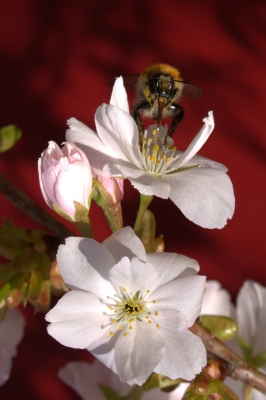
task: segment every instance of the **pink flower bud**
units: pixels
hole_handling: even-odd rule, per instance
[[[74,201],[78,202],[89,210],[88,201],[92,188],[92,174],[89,162],[82,150],[70,143],[65,143],[61,150],[55,142],[50,141],[47,149],[42,153],[41,157],[38,161],[39,180],[42,193],[47,204],[52,208],[57,207],[69,216],[74,220],[76,211]]]
[[[93,174],[93,178],[100,182],[103,187],[107,193],[111,196],[113,206],[114,205],[119,203],[122,201],[124,192],[124,179],[112,177],[104,176],[105,175],[100,176],[100,175]]]

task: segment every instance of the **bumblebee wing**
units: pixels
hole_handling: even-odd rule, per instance
[[[134,74],[136,75],[131,75],[123,76],[123,80],[125,88],[128,89],[135,89],[137,81],[138,81],[139,75],[140,74]],[[114,84],[117,78],[117,77],[113,78],[108,82],[109,87],[110,85],[112,88]]]
[[[202,93],[200,89],[188,83],[184,82],[183,83],[182,92],[182,96],[186,97],[187,98],[192,100],[196,100],[200,98]]]

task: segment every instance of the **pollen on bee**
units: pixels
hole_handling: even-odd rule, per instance
[[[109,334],[110,337],[113,337],[114,336],[114,332],[110,331]]]

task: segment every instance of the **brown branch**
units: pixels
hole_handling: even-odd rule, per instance
[[[248,363],[238,355],[229,348],[212,333],[197,323],[196,323],[191,327],[189,328],[192,332],[201,338],[206,348],[209,352],[230,364],[231,368],[229,375],[236,380],[240,380],[260,391],[266,394],[266,375],[260,372],[259,370]]]
[[[0,173],[0,192],[5,196],[17,207],[30,217],[45,227],[57,237],[63,243],[66,237],[73,236],[73,233],[69,230],[65,226],[55,219],[43,209],[37,205],[24,193],[8,180]]]

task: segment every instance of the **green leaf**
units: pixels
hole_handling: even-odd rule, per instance
[[[10,125],[4,127],[0,129],[0,153],[6,152],[7,151],[13,147],[21,137],[22,134],[20,129],[16,126],[14,125]]]
[[[6,263],[8,264],[1,264],[0,267],[0,283],[4,283],[8,281],[15,273],[12,269],[12,267],[10,263]]]
[[[100,384],[99,383],[99,387],[107,400],[120,400],[122,399],[120,395],[116,392],[110,388],[104,385]]]
[[[43,261],[47,256],[45,258],[45,253],[41,253],[31,248],[26,248],[19,250],[15,256],[12,261],[12,267],[13,271],[18,272],[30,272],[42,266],[43,265]]]
[[[201,315],[200,318],[201,323],[203,327],[214,333],[219,339],[224,341],[229,340],[231,340],[235,335],[237,331],[238,327],[236,322],[231,318],[223,316],[207,315]]]

